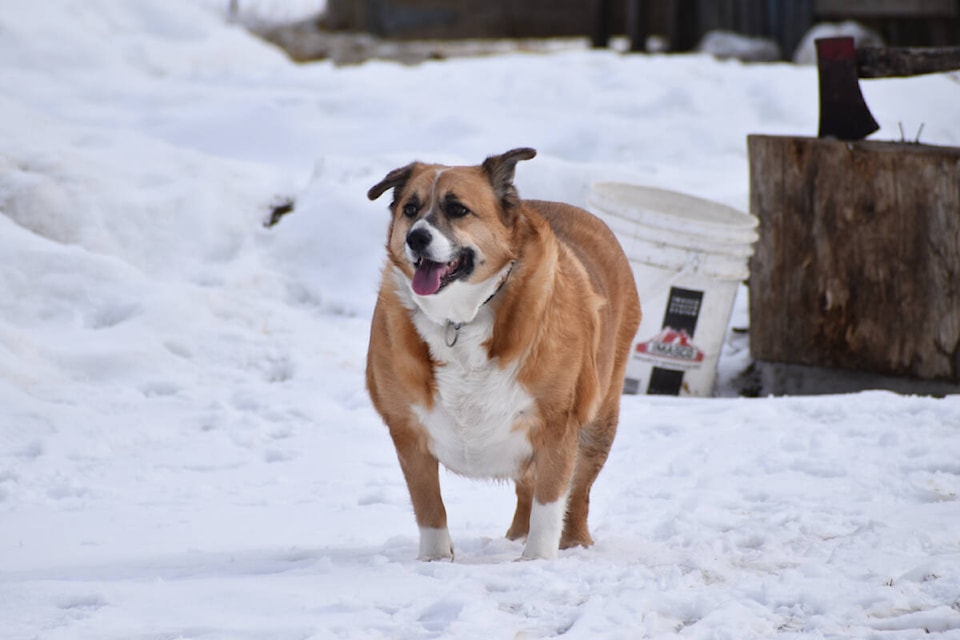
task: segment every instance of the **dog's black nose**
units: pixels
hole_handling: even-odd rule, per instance
[[[422,254],[432,240],[431,232],[421,227],[409,232],[406,238],[406,242],[409,247],[415,254]]]

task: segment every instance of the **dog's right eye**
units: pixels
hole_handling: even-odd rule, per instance
[[[415,203],[411,202],[407,202],[403,207],[402,211],[404,215],[409,218],[415,217],[419,210],[419,206]]]

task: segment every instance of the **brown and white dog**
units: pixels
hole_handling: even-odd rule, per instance
[[[507,538],[526,539],[523,558],[551,558],[559,548],[593,544],[587,525],[589,491],[605,461],[615,435],[626,362],[641,315],[631,267],[613,234],[600,220],[580,208],[558,203],[520,200],[513,183],[516,162],[535,157],[535,150],[523,147],[485,160],[480,166],[452,167],[414,163],[392,171],[367,193],[372,201],[393,187],[386,265],[372,322],[367,365],[367,386],[374,405],[388,426],[408,486],[420,532],[419,557],[424,560],[453,559],[453,550],[438,478],[438,462],[462,476],[515,480],[518,505]]]

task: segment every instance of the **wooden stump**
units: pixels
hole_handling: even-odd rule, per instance
[[[960,382],[960,148],[868,141],[846,142],[813,138],[749,135],[751,211],[760,219],[760,236],[751,265],[750,290],[751,355],[758,360],[843,368],[867,372]]]

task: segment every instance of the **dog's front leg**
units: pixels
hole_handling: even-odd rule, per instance
[[[429,451],[421,438],[413,437],[405,437],[401,434],[392,433],[401,466],[411,498],[420,534],[418,559],[425,561],[453,559],[454,551],[447,525],[445,508],[442,499],[439,480],[438,461]]]
[[[570,485],[575,464],[576,446],[564,441],[553,443],[535,454],[535,473],[534,498],[531,505],[529,531],[522,555],[523,560],[539,558],[550,559],[556,557],[558,550],[566,511]]]

